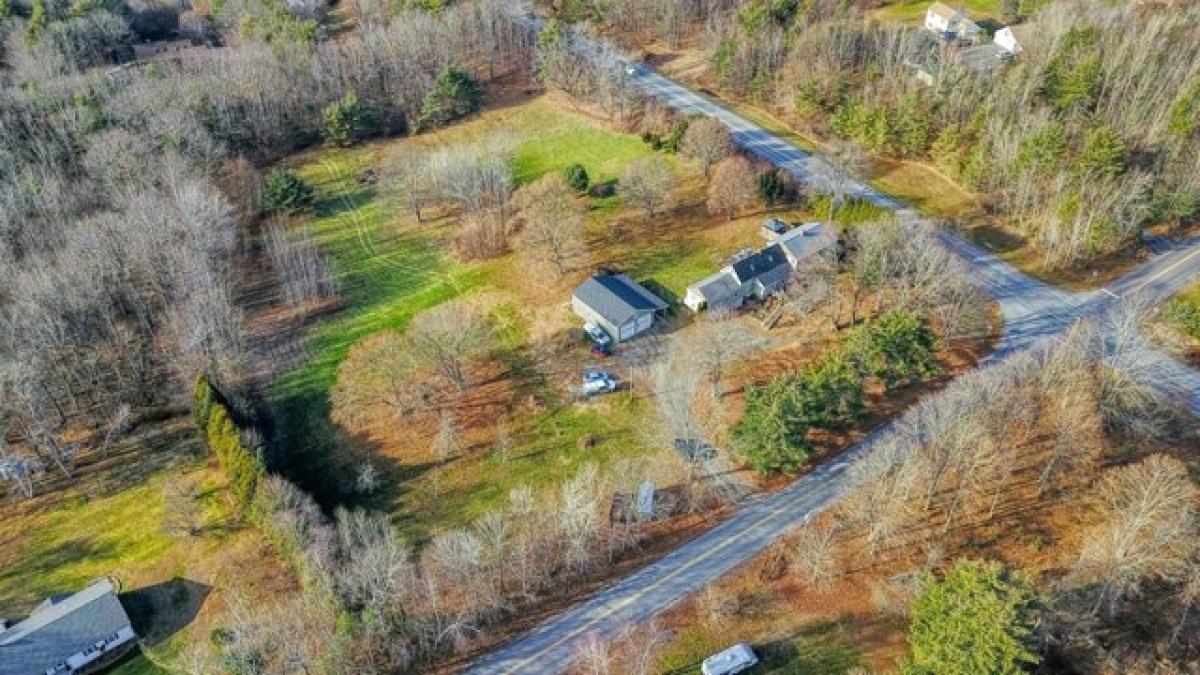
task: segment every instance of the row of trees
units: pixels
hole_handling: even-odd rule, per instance
[[[310,672],[399,672],[466,645],[491,625],[557,588],[567,579],[588,573],[637,541],[637,528],[602,524],[599,513],[614,487],[602,479],[594,466],[586,466],[575,476],[563,481],[556,497],[539,501],[528,488],[513,490],[507,505],[463,527],[438,534],[417,552],[398,538],[385,515],[338,509],[333,518],[327,518],[310,498],[282,479],[269,476],[259,488],[254,510],[264,529],[300,572],[306,592],[273,605],[252,607],[235,603],[215,641],[198,643],[179,657],[175,665],[189,672],[269,672],[298,668]]]
[[[849,336],[844,349],[826,354],[821,360],[797,373],[776,377],[767,386],[750,388],[747,392],[743,417],[733,431],[735,446],[759,472],[794,472],[808,462],[813,448],[809,436],[811,430],[839,428],[852,423],[862,411],[865,377],[879,378],[888,389],[929,376],[937,371],[934,347],[934,334],[925,320],[913,313],[894,311],[854,330]]]

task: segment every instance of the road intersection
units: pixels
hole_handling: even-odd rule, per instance
[[[751,496],[731,517],[711,529],[472,663],[467,673],[553,673],[565,671],[587,639],[611,639],[627,624],[645,621],[760,553],[771,543],[825,509],[854,487],[850,464],[871,451],[894,423],[882,427],[834,459],[773,494]],[[998,303],[1006,321],[1003,337],[989,361],[993,362],[1060,334],[1084,317],[1104,317],[1128,300],[1155,306],[1200,276],[1200,239],[1174,243],[1133,272],[1101,288],[1083,293],[1070,293],[1023,274],[997,257],[945,230],[940,235],[943,244],[960,258],[979,287]],[[720,104],[640,65],[627,74],[630,82],[679,112],[703,114],[725,122],[738,146],[806,182],[825,170],[815,166],[824,161],[795,147]],[[1148,355],[1154,375],[1148,385],[1183,402],[1200,416],[1200,374],[1166,355],[1154,351]],[[906,205],[860,181],[847,181],[847,193],[895,211],[905,211]],[[599,49],[585,41],[576,44],[582,49]]]

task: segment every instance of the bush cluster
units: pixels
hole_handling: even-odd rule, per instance
[[[793,473],[807,463],[813,450],[809,437],[810,430],[840,428],[850,423],[861,414],[865,378],[876,377],[890,389],[907,382],[931,376],[937,372],[935,357],[935,337],[926,320],[911,312],[893,311],[851,332],[844,349],[830,354],[802,371],[777,377],[765,386],[747,390],[744,416],[732,431],[735,445],[757,471]]]

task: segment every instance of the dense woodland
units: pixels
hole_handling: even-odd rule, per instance
[[[615,68],[616,51],[587,62],[565,49],[556,23],[535,37],[511,23],[503,0],[455,3],[356,3],[351,31],[314,3],[238,0],[182,11],[147,3],[0,0],[0,257],[5,291],[0,297],[0,412],[9,480],[32,496],[34,474],[54,471],[69,482],[80,439],[101,448],[141,418],[191,405],[200,434],[228,478],[239,514],[268,537],[297,575],[303,591],[269,607],[235,601],[213,639],[184,649],[175,665],[188,672],[398,672],[469,646],[489,628],[635,548],[642,529],[602,523],[603,507],[630,466],[604,474],[591,465],[544,495],[516,489],[503,507],[419,545],[399,540],[387,516],[319,503],[284,477],[313,470],[286,454],[257,391],[241,294],[245,261],[270,261],[280,302],[296,306],[337,295],[319,246],[292,219],[315,205],[312,188],[291,171],[262,168],[317,143],[346,147],[370,136],[418,133],[445,125],[476,109],[490,80],[526,68],[662,149],[697,164],[707,183],[707,209],[722,217],[796,195],[797,187],[735,155],[726,132],[703,120],[680,120],[628,89]],[[880,154],[930,160],[981,191],[1040,243],[1048,264],[1076,264],[1125,246],[1151,221],[1190,221],[1200,206],[1196,161],[1200,146],[1200,63],[1194,13],[1141,17],[1122,10],[1049,9],[1028,19],[1045,25],[1047,40],[1001,74],[971,75],[948,61],[932,89],[915,83],[904,64],[920,43],[912,30],[874,25],[843,3],[618,2],[558,6],[560,20],[650,31],[666,41],[700,40],[728,91],[786,105],[815,126]],[[703,429],[703,402],[721,400],[729,372],[757,343],[725,315],[714,315],[685,338],[664,342],[650,374],[665,432],[680,436],[714,433],[762,472],[796,470],[810,460],[809,430],[848,426],[859,413],[864,380],[880,381],[888,391],[932,377],[937,342],[983,331],[981,300],[929,231],[889,221],[842,229],[834,258],[817,262],[780,300],[796,317],[825,317],[842,346],[808,369],[748,388],[745,420],[731,429]],[[1167,440],[1172,418],[1111,373],[1092,338],[1081,333],[1074,344],[971,377],[927,405],[864,473],[866,485],[840,516],[874,548],[932,512],[949,524],[972,503],[995,502],[1015,466],[1005,433],[1045,426],[1055,434],[1057,452],[1045,466],[1045,483],[1092,461],[1078,454],[1095,428],[1112,426]],[[371,178],[396,183],[417,223],[431,206],[455,211],[460,226],[453,244],[463,259],[491,258],[514,250],[536,274],[558,281],[586,266],[582,167],[516,187],[506,138],[401,156]],[[331,397],[408,420],[416,414],[439,414],[438,453],[449,457],[457,434],[447,405],[465,390],[494,336],[493,317],[476,304],[456,300],[416,315],[405,332],[382,332],[356,346],[346,360],[371,376],[339,383]],[[1194,513],[1174,522],[1168,562],[1138,568],[1098,545],[1079,572],[1094,582],[1076,597],[1114,611],[1148,579],[1175,588],[1194,566]],[[663,156],[631,160],[610,190],[648,222],[669,207],[677,179]],[[178,59],[132,62],[132,45],[174,35],[208,46]],[[739,486],[714,484],[713,494],[695,495],[688,508],[703,508]],[[1138,48],[1168,38],[1179,50]],[[1046,404],[1037,410],[1021,407],[1019,396]]]
[[[70,448],[59,439],[73,427],[105,427],[122,409],[154,407],[179,398],[202,373],[232,392],[244,386],[245,347],[237,291],[237,259],[247,251],[245,232],[263,210],[263,184],[252,164],[312,144],[337,131],[348,100],[355,113],[355,134],[411,131],[430,113],[427,98],[446,69],[468,68],[485,78],[517,63],[527,44],[496,3],[481,3],[434,15],[420,12],[335,42],[280,41],[269,46],[253,41],[204,52],[181,63],[156,62],[117,69],[90,68],[131,43],[138,15],[135,9],[39,4],[6,6],[0,24],[6,42],[0,108],[0,240],[5,278],[3,358],[6,427],[36,451],[40,465],[61,467]],[[306,256],[304,245],[284,246],[275,237],[274,256]],[[328,293],[326,284],[309,284],[311,292]]]
[[[1139,4],[1052,3],[1026,16],[1012,17],[1028,25],[1030,43],[1018,56],[980,72],[965,67],[956,56],[958,48],[942,46],[922,28],[876,22],[850,2],[746,2],[567,3],[563,11],[570,19],[591,21],[621,40],[659,40],[671,46],[695,45],[706,54],[710,76],[729,94],[769,105],[823,136],[848,140],[878,156],[927,162],[983,197],[991,210],[1032,241],[1047,268],[1076,266],[1135,245],[1143,228],[1153,224],[1186,225],[1200,216],[1200,188],[1196,169],[1200,154],[1200,9],[1190,6],[1157,9]],[[916,76],[917,67],[932,75],[929,85]]]

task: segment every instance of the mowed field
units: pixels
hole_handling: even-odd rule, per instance
[[[415,151],[457,144],[478,144],[499,137],[514,147],[512,172],[517,186],[575,163],[585,166],[594,184],[614,180],[629,161],[653,153],[637,136],[613,130],[555,93],[496,103],[480,114],[441,131],[410,138],[379,141],[350,149],[321,149],[287,162],[314,186],[319,205],[309,226],[328,255],[344,294],[344,307],[310,330],[305,339],[306,361],[280,379],[271,391],[288,451],[316,462],[369,463],[384,476],[383,487],[364,504],[390,511],[401,534],[415,541],[469,521],[506,502],[512,489],[526,485],[540,491],[555,486],[590,461],[606,467],[620,460],[650,460],[655,472],[671,473],[675,455],[650,439],[655,414],[650,403],[636,388],[591,402],[577,402],[566,391],[594,361],[583,345],[566,337],[580,323],[569,310],[570,290],[593,270],[605,265],[624,270],[673,301],[688,284],[718,269],[722,260],[740,249],[762,245],[757,231],[763,212],[730,221],[706,213],[699,169],[668,155],[679,180],[672,207],[650,221],[615,197],[587,197],[589,264],[560,280],[535,276],[516,253],[485,261],[464,261],[453,254],[460,220],[454,210],[434,208],[421,224],[401,206],[400,196],[384,177],[372,186],[360,183],[359,176]],[[460,455],[439,463],[429,448],[438,422],[429,415],[410,420],[383,417],[362,423],[358,411],[338,409],[332,392],[341,379],[355,376],[342,366],[354,346],[383,331],[403,331],[415,314],[455,298],[475,298],[487,304],[498,329],[498,373],[491,373],[488,386],[468,393],[479,412],[462,422],[466,447]],[[503,416],[510,441],[508,453],[493,453],[497,425]],[[667,322],[674,325],[687,320],[682,313]],[[322,485],[306,485],[320,497]]]

